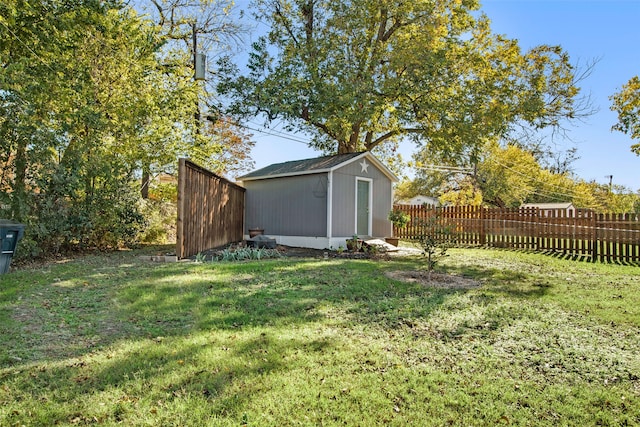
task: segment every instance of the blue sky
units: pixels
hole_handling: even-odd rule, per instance
[[[592,73],[581,85],[584,93],[589,94],[598,112],[570,129],[569,135],[577,147],[580,159],[574,163],[575,173],[584,180],[609,183],[608,175],[613,175],[613,183],[627,187],[634,191],[640,190],[640,157],[629,151],[633,141],[627,136],[619,132],[611,132],[611,126],[616,123],[616,114],[610,110],[610,96],[632,77],[640,73],[640,0],[481,0],[483,10],[491,21],[494,32],[518,39],[523,50],[542,44],[561,45],[570,55],[573,62],[584,64],[595,59],[599,60]],[[274,163],[318,156],[316,152],[299,142],[254,132],[254,138],[257,143],[252,155],[258,168]],[[408,144],[402,147],[403,155],[408,159],[414,147]],[[297,140],[305,138],[293,136]]]

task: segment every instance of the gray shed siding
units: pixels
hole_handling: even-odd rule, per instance
[[[388,218],[389,213],[392,208],[392,195],[393,193],[391,180],[384,178],[382,179],[375,179],[374,184],[373,215],[372,223],[373,236],[380,237],[387,237],[392,235],[392,226]]]
[[[371,180],[372,190],[372,236],[382,237],[391,235],[391,225],[387,218],[392,206],[392,182],[383,172],[378,169],[368,160],[368,172],[362,172],[361,160],[353,162],[338,169],[333,172],[332,236],[352,236],[355,232],[355,208],[356,178],[361,178]]]
[[[280,235],[317,237],[327,235],[327,178],[325,173],[290,177],[276,178],[245,182],[246,193],[245,224],[247,230],[253,228],[263,228],[266,235]]]

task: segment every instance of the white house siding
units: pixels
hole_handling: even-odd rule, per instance
[[[266,235],[277,236],[275,235],[326,237],[327,231],[327,190],[327,174],[318,174],[281,178],[274,178],[263,180],[245,182],[246,193],[245,204],[245,225],[247,229],[256,228],[263,228]]]
[[[564,211],[564,215],[572,217],[576,217],[576,209],[571,202],[562,202],[560,203],[534,203],[522,204],[520,208],[529,208],[527,209],[535,208],[539,209],[539,214],[546,216],[558,216],[562,215],[560,211]]]
[[[439,206],[440,204],[438,198],[429,196],[416,196],[410,199],[398,201],[397,204],[404,205],[413,205],[411,206],[419,205],[423,205],[425,204],[435,206]]]

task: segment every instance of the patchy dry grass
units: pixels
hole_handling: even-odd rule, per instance
[[[637,267],[579,263],[530,254],[480,250],[452,250],[440,269],[475,286],[427,286],[419,280],[407,281],[402,277],[424,277],[421,258],[405,258],[386,261],[354,260],[283,259],[258,262],[153,264],[140,262],[132,253],[83,258],[64,263],[0,276],[0,425],[223,425],[529,425],[640,425],[640,275]]]

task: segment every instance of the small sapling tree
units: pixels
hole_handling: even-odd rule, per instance
[[[428,280],[431,280],[432,273],[437,263],[442,259],[447,256],[447,251],[455,242],[455,240],[452,227],[442,223],[440,214],[438,213],[427,218],[417,218],[419,233],[413,238],[420,246],[423,256],[425,256],[427,262]]]

